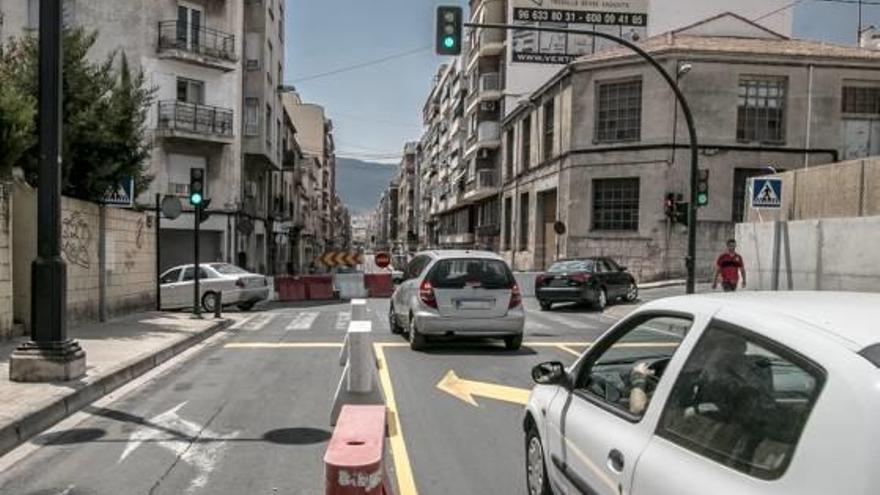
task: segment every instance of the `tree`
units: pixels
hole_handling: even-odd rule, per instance
[[[0,177],[8,177],[12,168],[28,151],[34,144],[36,140],[34,121],[36,110],[36,102],[27,94],[22,93],[19,88],[12,83],[12,79],[6,65],[0,65],[0,90]],[[0,59],[3,59],[3,50],[0,46]]]
[[[145,134],[147,111],[153,100],[154,89],[147,86],[146,79],[142,71],[133,74],[124,54],[112,53],[103,60],[94,62],[87,58],[97,39],[97,33],[78,29],[65,29],[63,41],[64,45],[62,177],[64,194],[86,200],[98,201],[125,177],[132,177],[141,191],[150,181],[145,169],[149,153],[149,146]],[[0,73],[8,72],[12,87],[28,97],[33,109],[33,129],[36,129],[36,103],[38,96],[38,41],[36,37],[29,36],[16,40],[12,40],[0,55]],[[37,183],[39,149],[34,135],[17,163],[25,170],[25,177],[33,184]]]

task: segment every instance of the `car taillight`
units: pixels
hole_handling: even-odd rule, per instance
[[[569,280],[581,284],[585,283],[590,279],[589,275],[583,274],[577,274],[569,276]]]
[[[433,287],[428,280],[424,280],[421,284],[419,288],[419,297],[423,304],[436,309],[438,306],[436,298]]]
[[[546,282],[547,278],[547,276],[543,274],[541,274],[536,277],[536,286],[541,286]]]
[[[236,287],[240,288],[244,288],[245,286],[245,282],[241,279],[240,278],[235,281],[235,283]]]
[[[517,308],[522,302],[522,297],[520,289],[517,284],[514,284],[511,289],[511,296],[509,305],[509,309]]]

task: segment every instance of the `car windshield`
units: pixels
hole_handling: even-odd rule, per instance
[[[211,267],[218,273],[224,275],[240,275],[247,274],[250,273],[234,265],[228,264],[212,264]]]
[[[483,288],[509,288],[513,286],[514,279],[506,263],[499,260],[477,259],[451,259],[439,261],[432,270],[428,279],[434,287],[439,289],[448,288],[462,288],[469,284],[476,284]]]
[[[548,271],[550,273],[560,273],[583,272],[592,272],[594,267],[594,262],[591,260],[573,260],[571,261],[562,261],[553,264]]]

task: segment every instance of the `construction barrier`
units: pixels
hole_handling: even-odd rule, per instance
[[[324,456],[325,476],[325,495],[394,495],[392,490],[384,463],[385,454],[386,412],[385,406],[350,406],[346,405],[342,410]]]
[[[333,406],[331,412],[330,424],[335,425],[343,405],[385,405],[384,398],[379,385],[378,372],[378,363],[373,350],[371,321],[361,321],[350,321],[340,358],[340,364],[344,369],[334,397]]]
[[[303,277],[307,290],[308,300],[328,300],[335,299],[333,285],[333,279],[331,275],[312,275]]]
[[[305,281],[300,277],[286,276],[275,277],[275,287],[278,294],[278,300],[286,302],[303,301],[308,299],[307,287]]]
[[[382,298],[391,297],[394,291],[391,273],[384,273],[382,274],[364,274],[364,283],[369,297],[374,298]]]
[[[514,276],[523,297],[535,297],[535,283],[538,273],[539,272],[515,272]]]
[[[333,284],[341,299],[346,299],[365,298],[368,294],[365,286],[364,273],[338,273],[333,275]]]

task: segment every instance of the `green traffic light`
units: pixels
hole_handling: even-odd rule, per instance
[[[454,37],[450,36],[448,36],[444,38],[443,43],[446,48],[451,49],[455,46],[455,41]]]
[[[200,193],[195,193],[190,196],[190,203],[194,205],[199,205],[201,204],[203,199]]]
[[[707,205],[708,203],[708,195],[704,193],[699,193],[697,199],[698,205],[703,206]]]

